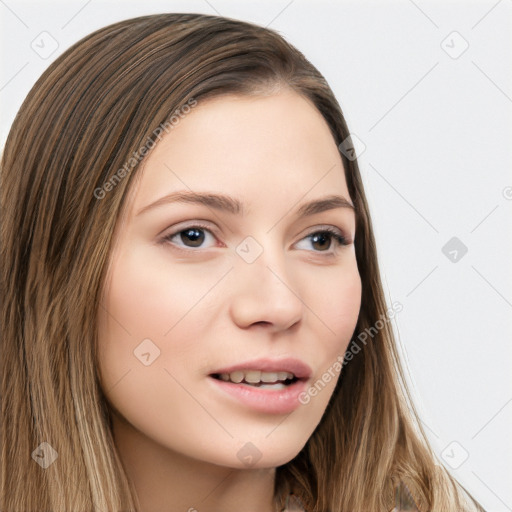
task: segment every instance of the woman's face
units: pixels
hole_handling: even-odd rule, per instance
[[[99,362],[102,388],[115,412],[116,428],[131,428],[171,453],[232,468],[275,467],[291,460],[302,449],[321,419],[339,377],[339,364],[355,328],[360,307],[361,285],[354,248],[355,216],[345,180],[341,157],[325,120],[309,101],[287,89],[271,96],[223,96],[197,104],[150,152],[131,193],[118,229],[99,313]],[[294,382],[271,384],[293,376]],[[316,391],[307,392],[316,382]]]

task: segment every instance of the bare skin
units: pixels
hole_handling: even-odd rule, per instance
[[[261,412],[225,393],[210,375],[218,369],[262,357],[271,359],[296,358],[310,366],[309,387],[319,379],[346,350],[356,324],[361,302],[361,283],[354,249],[355,215],[351,207],[339,206],[301,217],[297,213],[302,204],[336,194],[351,202],[338,149],[325,121],[312,104],[296,93],[285,89],[269,96],[225,96],[199,103],[149,154],[134,185],[118,228],[99,315],[99,351],[102,386],[115,413],[113,426],[116,445],[141,502],[142,512],[271,512],[276,467],[287,463],[300,452],[318,425],[339,378],[339,372],[306,404],[299,404],[291,413]],[[241,201],[245,213],[238,214],[191,202],[168,202],[144,209],[162,197],[177,191],[223,194]],[[327,226],[345,239],[345,246],[334,235],[320,235]],[[249,263],[237,246],[250,255],[262,249],[257,258]],[[242,456],[248,449],[255,458],[250,463]],[[240,246],[250,235],[257,244]]]

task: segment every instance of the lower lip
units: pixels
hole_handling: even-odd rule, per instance
[[[224,381],[209,376],[209,380],[221,390],[237,399],[238,401],[254,410],[265,413],[272,414],[284,414],[291,413],[301,405],[299,401],[299,396],[306,388],[307,381],[299,380],[287,386],[283,389],[264,389],[244,384],[238,384]]]

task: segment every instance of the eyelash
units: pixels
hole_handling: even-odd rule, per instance
[[[200,223],[199,223],[185,227],[162,238],[162,243],[168,243],[174,246],[177,249],[185,252],[198,252],[193,248],[183,248],[175,245],[172,241],[173,238],[188,230],[195,229],[200,229],[206,231],[215,236],[209,227]],[[323,234],[329,234],[338,246],[346,246],[350,244],[345,237],[340,234],[338,230],[330,226],[326,226],[311,232],[304,237],[299,242],[314,235]],[[331,249],[324,251],[312,251],[320,254],[324,253],[326,256],[334,254]]]

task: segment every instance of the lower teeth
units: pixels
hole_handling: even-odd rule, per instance
[[[261,389],[271,389],[275,390],[282,389],[286,388],[286,385],[280,382],[271,384],[262,384],[264,383],[259,384],[255,384],[245,383],[245,382],[242,384],[248,385],[253,387],[257,387]]]

